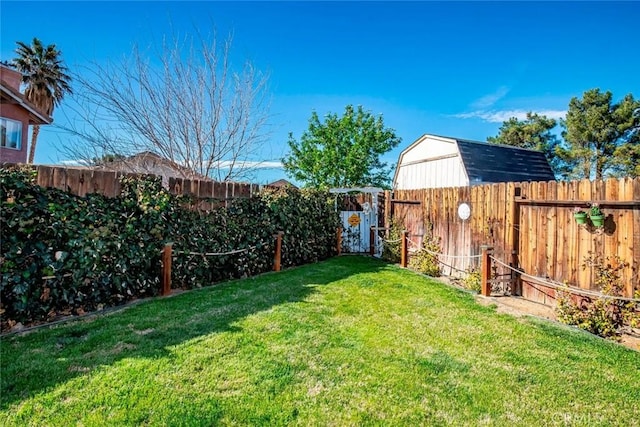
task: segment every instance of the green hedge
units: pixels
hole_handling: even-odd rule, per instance
[[[35,184],[32,169],[0,169],[0,224],[1,252],[0,311],[3,330],[19,321],[25,324],[49,320],[61,314],[77,314],[123,303],[133,299],[157,295],[160,288],[160,254],[165,243],[172,241],[175,254],[172,267],[173,286],[184,288],[202,287],[226,279],[255,275],[273,269],[274,233],[283,229],[282,265],[286,267],[317,261],[334,255],[339,220],[326,193],[289,190],[267,191],[249,199],[233,199],[227,207],[219,206],[207,212],[192,210],[188,198],[172,196],[164,190],[158,178],[122,179],[122,194],[114,199],[95,194],[79,197],[54,189],[45,189]],[[217,253],[256,247],[240,254],[206,257],[190,253]]]

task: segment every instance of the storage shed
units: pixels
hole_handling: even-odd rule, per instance
[[[418,139],[400,154],[393,181],[394,189],[404,190],[428,188],[460,187],[502,182],[545,181],[555,180],[551,167],[542,152],[503,145],[425,134]]]

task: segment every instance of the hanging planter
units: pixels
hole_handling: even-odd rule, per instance
[[[602,215],[592,215],[591,214],[590,219],[594,227],[602,227],[604,224],[604,215],[600,214]]]
[[[599,207],[599,204],[595,203],[592,203],[589,212],[589,217],[593,226],[597,228],[603,227],[604,223],[604,215],[601,211]]]
[[[574,213],[574,217],[577,224],[586,224],[587,217],[587,213],[582,211],[579,211]]]
[[[583,211],[580,207],[577,206],[573,208],[573,212],[576,223],[580,225],[582,224],[586,224],[587,218],[587,213]]]

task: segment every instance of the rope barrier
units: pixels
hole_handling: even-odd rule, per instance
[[[498,264],[518,274],[522,277],[526,278],[535,283],[558,290],[589,297],[623,301],[636,303],[640,303],[640,299],[636,298],[614,296],[612,295],[606,295],[596,291],[584,290],[558,283],[553,281],[528,274],[501,261],[493,256],[489,257]],[[445,257],[453,259],[468,259],[481,258],[482,254],[474,255],[465,255],[461,256],[445,254],[431,251],[422,247],[408,237],[408,243],[419,250],[423,250],[429,254],[439,257]],[[438,259],[437,261],[444,266],[462,273],[468,273],[468,272],[452,266]],[[402,238],[395,240],[385,240],[381,238],[382,242],[393,243],[401,242]],[[501,277],[510,275],[508,274],[500,274]]]
[[[447,257],[453,259],[468,259],[481,258],[481,254],[475,255],[467,255],[459,256],[444,254],[428,251],[430,250],[424,249],[427,252],[434,255],[442,256]]]
[[[584,296],[605,299],[617,300],[638,303],[640,303],[640,299],[636,298],[622,297],[610,295],[606,295],[599,292],[580,289],[555,282],[542,278],[528,274],[501,261],[490,255],[491,259],[500,265],[514,271],[521,276],[541,285],[554,289]]]
[[[410,244],[412,244],[414,248],[420,249],[420,245],[414,242],[412,239],[408,238],[407,237],[407,242]]]
[[[223,256],[236,254],[250,251],[260,247],[265,246],[265,242],[257,245],[242,249],[234,250],[226,252],[206,253],[195,252],[183,251],[173,251],[173,254],[178,255],[178,254],[198,256],[208,257],[217,256]]]
[[[226,252],[210,253],[206,253],[183,251],[173,251],[172,255],[176,255],[183,254],[181,255],[200,256],[204,257],[219,256],[223,256],[236,254],[250,251],[256,249],[260,247],[265,246],[265,242],[257,245],[242,249],[234,250]],[[59,276],[52,275],[48,276],[42,277],[42,280],[52,280],[58,278]],[[74,275],[71,273],[67,273],[59,277],[70,277]]]
[[[448,264],[444,262],[437,258],[437,262],[445,267],[447,267],[451,269],[461,273],[468,274],[469,272],[453,266]],[[423,250],[432,255],[441,256],[447,256],[449,255],[433,252],[428,250],[424,248],[419,248],[419,245],[416,244],[413,240],[409,239],[408,238],[409,243],[411,243],[417,248],[420,250]],[[453,258],[475,258],[476,256],[453,256]],[[476,257],[480,257],[480,255],[479,255]]]
[[[385,240],[384,238],[380,238],[384,243],[388,243],[390,244],[394,243],[398,243],[402,241],[402,238],[397,239],[393,240]]]
[[[557,298],[553,295],[551,295],[549,290],[546,290],[540,287],[539,287],[532,283],[529,283],[530,286],[537,291],[543,294],[547,297],[554,299],[556,299]]]
[[[42,277],[42,280],[50,280],[58,278],[58,276],[52,275],[50,276],[48,276]],[[72,273],[68,273],[61,276],[59,277],[70,277],[74,275]]]
[[[412,243],[415,247],[425,251],[426,252],[432,255],[446,257],[452,259],[468,259],[481,258],[482,254],[474,255],[461,255],[461,256],[439,253],[431,251],[425,248],[420,248],[420,245],[416,244],[413,240],[409,239],[408,238],[409,243]]]
[[[463,270],[450,265],[443,262],[439,260],[436,261],[444,266],[461,273],[468,274],[469,274],[469,271]]]

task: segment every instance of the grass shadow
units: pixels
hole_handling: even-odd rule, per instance
[[[384,268],[387,264],[377,259],[355,256],[345,256],[276,273],[269,273],[246,279],[227,282],[203,289],[148,301],[118,312],[2,338],[0,342],[0,409],[5,410],[14,403],[55,387],[76,377],[113,364],[125,358],[150,358],[171,357],[171,347],[206,335],[238,329],[236,322],[248,316],[282,304],[304,301],[319,287],[361,273],[370,273]]]

